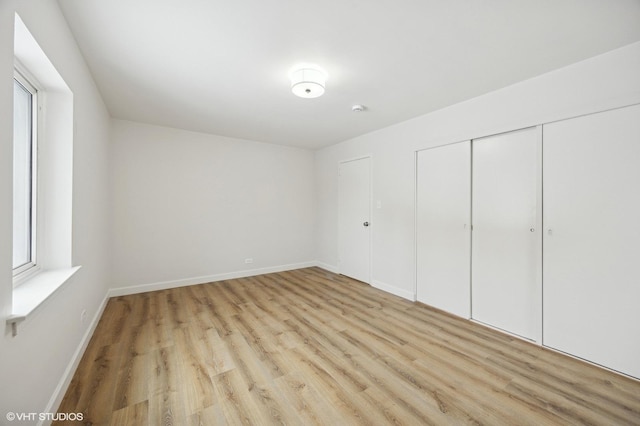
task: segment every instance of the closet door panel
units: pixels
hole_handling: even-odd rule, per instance
[[[640,378],[640,106],[633,106],[555,123],[544,126],[544,294],[543,344],[639,378]]]
[[[473,140],[473,198],[472,207],[473,225],[472,248],[472,318],[487,324],[535,341],[539,331],[539,306],[538,263],[540,256],[538,220],[539,216],[538,189],[539,185],[538,134],[536,127]]]
[[[471,184],[470,141],[420,151],[417,156],[417,300],[446,311],[465,318],[470,318],[470,203],[471,197],[470,188]]]

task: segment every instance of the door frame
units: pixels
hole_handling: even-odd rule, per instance
[[[543,306],[543,258],[544,254],[543,249],[544,227],[543,180],[543,125],[540,124],[536,126],[536,150],[537,172],[536,180],[537,186],[536,199],[538,216],[535,225],[541,231],[537,234],[536,245],[536,251],[537,255],[536,264],[536,279],[535,283],[536,287],[535,312],[536,317],[535,320],[536,327],[535,338],[535,343],[541,346],[543,343],[543,315],[544,311]]]
[[[372,223],[373,183],[373,157],[371,153],[341,160],[338,161],[338,207],[337,211],[338,227],[337,249],[338,259],[337,269],[339,274],[341,274],[342,264],[341,258],[340,235],[340,217],[342,207],[340,201],[341,197],[340,195],[342,190],[340,182],[341,174],[341,168],[343,164],[366,159],[369,160],[369,177],[368,200],[369,229],[369,245],[368,250],[369,258],[367,276],[366,284],[371,285],[372,279],[372,261],[373,257],[372,230]]]

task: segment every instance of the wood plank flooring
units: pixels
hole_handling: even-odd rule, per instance
[[[521,425],[589,424],[598,425],[640,425],[640,381],[636,381],[441,312],[421,304],[409,302],[350,279],[315,268],[298,270],[134,295],[110,299],[58,412],[84,412],[84,423],[98,425],[359,425],[455,425],[460,424]]]

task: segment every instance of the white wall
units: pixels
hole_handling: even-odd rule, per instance
[[[114,230],[114,287],[120,287],[119,294],[135,291],[121,288],[151,284],[138,290],[187,284],[287,267],[303,266],[314,259],[315,198],[314,193],[314,153],[306,150],[124,121],[113,120]],[[253,264],[245,264],[245,258],[253,258]]]
[[[316,154],[318,220],[317,259],[332,269],[337,269],[338,259],[337,233],[338,225],[338,161],[372,153],[373,159],[373,202],[381,201],[382,209],[372,209],[372,285],[382,288],[408,298],[413,298],[415,286],[414,230],[415,150],[464,140],[640,102],[640,42],[599,56],[405,122],[320,150]]]
[[[89,320],[98,314],[110,283],[109,175],[108,160],[110,155],[109,134],[109,117],[77,46],[55,1],[45,0],[1,0],[0,5],[0,230],[0,315],[3,319],[0,340],[0,415],[3,420],[7,412],[39,412],[49,409],[57,410],[58,400],[51,400],[65,375],[65,371],[74,360],[74,355],[83,342],[91,321],[81,325],[80,314],[83,309],[87,309]],[[74,142],[73,177],[73,245],[72,256],[74,265],[82,265],[82,269],[56,294],[20,325],[18,337],[11,337],[10,331],[4,325],[4,319],[11,313],[12,299],[11,234],[12,230],[12,114],[13,39],[14,15],[16,11],[74,94],[74,119],[76,127]]]

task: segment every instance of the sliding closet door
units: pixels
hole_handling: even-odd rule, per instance
[[[540,292],[539,275],[540,243],[539,214],[540,204],[538,200],[540,174],[538,129],[531,128],[479,139],[473,141],[473,194],[472,207],[473,225],[472,248],[472,318],[476,320],[532,340],[538,339],[540,319]]]
[[[471,178],[470,149],[470,141],[420,151],[417,155],[417,300],[462,317],[470,318],[470,182]]]
[[[636,377],[640,379],[640,106],[634,106],[544,125],[544,344]]]

